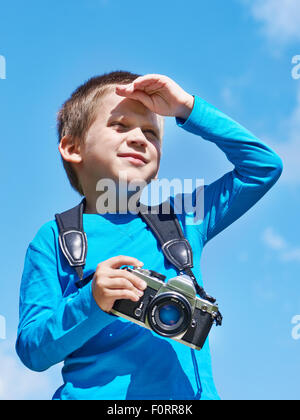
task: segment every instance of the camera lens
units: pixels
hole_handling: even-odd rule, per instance
[[[192,315],[191,307],[187,299],[181,294],[174,292],[165,292],[153,298],[148,307],[147,314],[148,321],[153,331],[163,336],[170,337],[178,335],[187,329],[191,321]]]
[[[159,317],[162,323],[172,326],[176,324],[179,320],[181,314],[177,307],[174,305],[167,304],[160,309],[159,313]]]

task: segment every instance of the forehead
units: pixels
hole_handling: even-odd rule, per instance
[[[157,128],[160,129],[162,117],[151,111],[139,101],[119,96],[114,91],[114,86],[113,88],[104,93],[100,100],[100,107],[101,111],[100,114],[103,120],[107,121],[112,118],[118,118],[125,117],[132,120],[136,120],[142,124],[148,124],[152,125]]]

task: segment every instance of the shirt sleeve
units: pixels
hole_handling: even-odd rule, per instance
[[[272,187],[279,178],[283,169],[282,160],[273,150],[238,123],[198,96],[194,95],[194,107],[188,119],[175,118],[177,125],[188,131],[216,144],[225,154],[228,160],[234,165],[234,169],[212,183],[195,189],[192,194],[192,204],[197,203],[197,197],[203,196],[204,203],[198,200],[199,205],[203,205],[203,221],[199,226],[203,239],[204,245],[216,235],[240,217],[265,195],[268,190]],[[201,196],[201,189],[205,193]]]
[[[87,341],[94,336],[103,328],[115,320],[114,316],[103,311],[98,306],[92,295],[91,282],[83,288],[64,298],[58,275],[55,248],[50,246],[51,238],[47,237],[43,247],[37,247],[34,243],[30,244],[27,250],[21,283],[19,312],[20,316],[16,346],[17,353],[24,364],[30,369],[37,371],[42,371],[63,360],[74,351],[78,349]],[[40,239],[39,246],[44,242]]]

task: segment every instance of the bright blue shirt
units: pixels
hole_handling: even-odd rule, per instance
[[[58,242],[58,227],[53,219],[42,226],[29,245],[26,255],[20,293],[20,318],[16,348],[18,355],[28,368],[37,371],[42,371],[64,360],[62,372],[63,384],[54,394],[54,399],[143,400],[174,400],[219,399],[213,380],[208,339],[201,351],[196,351],[176,341],[159,335],[130,321],[112,315],[101,310],[93,298],[90,283],[78,291],[75,285],[76,275],[61,253]],[[200,260],[203,248],[207,242],[241,216],[261,198],[277,181],[282,171],[282,161],[270,148],[239,124],[196,95],[194,106],[189,118],[185,121],[176,117],[176,122],[179,127],[214,143],[222,150],[235,168],[209,185],[204,185],[204,215],[202,223],[191,223],[190,214],[184,212],[178,215],[182,229],[193,250],[194,272],[199,284],[203,284],[200,269]],[[84,271],[85,277],[95,271],[98,263],[118,254],[132,256],[144,262],[144,267],[162,273],[169,279],[178,274],[176,268],[166,261],[158,242],[142,219],[135,214],[83,214],[83,223],[88,242],[87,262]],[[190,197],[195,204],[201,190],[197,187]],[[187,197],[183,195],[177,197],[179,203]],[[170,202],[174,204],[174,197],[170,197]],[[205,287],[209,291],[209,280]]]

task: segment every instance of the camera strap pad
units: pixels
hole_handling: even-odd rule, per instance
[[[169,212],[165,214],[163,208],[166,202],[156,206],[146,206],[140,203],[140,210],[139,215],[146,223],[149,226],[161,245],[163,253],[169,262],[176,266],[179,271],[184,271],[185,269],[193,267],[193,260],[192,249],[189,243],[185,238],[178,220],[171,205],[169,205]]]
[[[85,205],[85,198],[80,204],[71,209],[60,214],[55,214],[55,218],[59,229],[59,242],[60,248],[71,267],[74,267],[80,280],[83,281],[83,269],[85,265],[87,250],[87,240],[86,235],[83,230],[83,217],[82,217]]]

